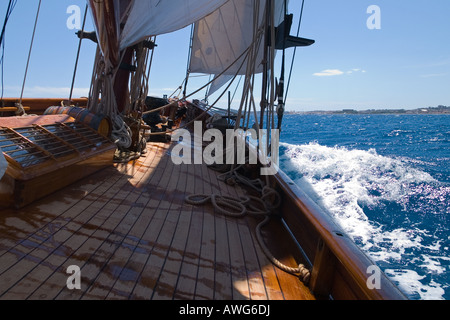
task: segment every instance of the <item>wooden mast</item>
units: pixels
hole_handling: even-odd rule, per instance
[[[106,0],[99,3],[97,0],[89,0],[91,9],[93,13],[94,22],[98,30],[99,37],[98,41],[105,59],[113,69],[118,67],[121,62],[120,59],[121,56],[119,43],[120,35],[120,28],[116,27],[120,24],[116,17],[118,16],[122,18],[123,13],[131,1],[123,2],[120,3],[120,7],[114,7],[114,0]],[[114,93],[119,112],[123,111],[128,94],[128,83],[130,75],[130,70],[121,69],[119,67],[114,84]],[[123,58],[123,63],[131,63],[132,55],[132,50],[127,47],[127,51]]]

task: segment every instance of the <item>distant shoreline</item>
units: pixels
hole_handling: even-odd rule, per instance
[[[433,107],[413,109],[378,109],[360,110],[348,109],[329,111],[318,110],[314,111],[286,111],[286,114],[311,114],[334,115],[338,114],[351,115],[377,115],[375,114],[384,115],[450,115],[450,106],[439,106],[437,107]]]

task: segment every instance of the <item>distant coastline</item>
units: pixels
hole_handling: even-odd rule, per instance
[[[329,111],[315,110],[317,111],[286,111],[286,114],[358,114],[362,115],[371,114],[391,114],[395,115],[402,114],[418,115],[445,114],[450,114],[450,106],[439,105],[438,107],[434,107],[411,109],[376,109],[360,110],[348,109]]]

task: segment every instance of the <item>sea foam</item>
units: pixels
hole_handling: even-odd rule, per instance
[[[422,229],[416,213],[421,211],[420,204],[415,213],[411,201],[419,192],[421,197],[437,197],[435,188],[429,186],[440,184],[431,175],[413,167],[406,161],[380,155],[374,150],[352,150],[342,147],[329,147],[313,143],[301,145],[281,143],[280,167],[317,203],[330,213],[346,233],[376,262],[386,267],[403,266],[402,271],[391,272],[392,280],[402,285],[411,297],[418,295],[422,299],[440,299],[444,293],[437,283],[429,283],[423,287],[418,285],[425,277],[410,269],[411,262],[406,262],[412,257],[417,256],[419,250],[425,252],[418,263],[423,272],[435,273],[444,272],[441,263],[445,257],[433,255],[440,252],[441,243],[428,231]],[[444,193],[444,197],[448,197],[448,187],[441,187],[438,192]],[[401,214],[405,215],[399,220],[404,220],[403,224],[394,223]],[[414,215],[404,213],[412,210]],[[380,214],[380,207],[385,211]],[[415,255],[409,255],[414,251]]]

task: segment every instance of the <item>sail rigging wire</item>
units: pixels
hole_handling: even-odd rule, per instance
[[[194,28],[194,24],[192,24],[191,27],[190,37],[190,41],[188,53],[188,58],[186,70],[186,76],[184,84],[183,97],[184,100],[186,97],[188,83],[190,75],[190,71],[191,55],[193,46]]]
[[[245,56],[246,57],[241,65],[238,71],[239,72],[242,68],[243,65],[247,58],[250,48],[249,46],[245,51],[243,51],[241,55],[219,74],[215,77],[217,78],[223,75],[224,74],[238,62],[241,58]],[[177,100],[164,106],[145,112],[144,114],[148,114],[160,111],[177,104]],[[196,94],[204,89],[210,85],[214,80],[214,78],[207,83],[203,86],[186,96],[184,99],[186,99]],[[236,73],[237,74],[233,77],[236,78],[238,74]]]
[[[150,133],[150,135],[162,135],[168,133],[174,132],[174,131],[188,127],[196,121],[200,119],[211,110],[212,110],[225,94],[234,82],[248,58],[249,52],[250,47],[243,52],[247,54],[246,55],[239,67],[236,73],[227,86],[213,104],[209,106],[206,110],[194,119],[190,121],[181,127],[174,129],[167,130],[166,132],[160,132]],[[151,113],[159,110],[164,109],[175,104],[178,104],[178,100],[160,108],[152,110],[145,113]],[[193,93],[188,96],[188,97],[200,91],[205,88],[208,84],[200,89]],[[230,67],[240,59],[244,55],[241,55]]]
[[[17,106],[22,111],[24,115],[26,113],[25,112],[22,105],[24,89],[25,87],[27,77],[29,65],[30,60],[34,42],[35,34],[39,17],[41,5],[42,0],[39,0],[39,2],[35,20],[31,42],[29,51],[28,56],[23,83],[22,87],[21,92],[20,100]]]
[[[81,32],[78,46],[76,59],[74,69],[71,87],[69,97],[69,103],[72,99],[76,75],[77,73],[78,65],[80,54],[84,31],[87,18],[88,8],[88,4],[86,4],[86,5],[83,22]]]
[[[3,25],[2,30],[0,36],[0,41],[1,55],[0,59],[1,71],[1,100],[3,100],[4,90],[4,64],[5,42],[5,36],[6,28],[9,18],[11,15],[17,3],[17,0],[10,0],[7,8]]]
[[[284,104],[286,104],[288,94],[290,87],[292,76],[294,63],[296,56],[297,51],[297,47],[294,47],[294,50],[292,58],[289,75],[286,87],[285,98]],[[301,28],[305,2],[305,0],[303,0],[302,3],[301,7],[300,12],[299,22],[296,36],[299,37]]]

